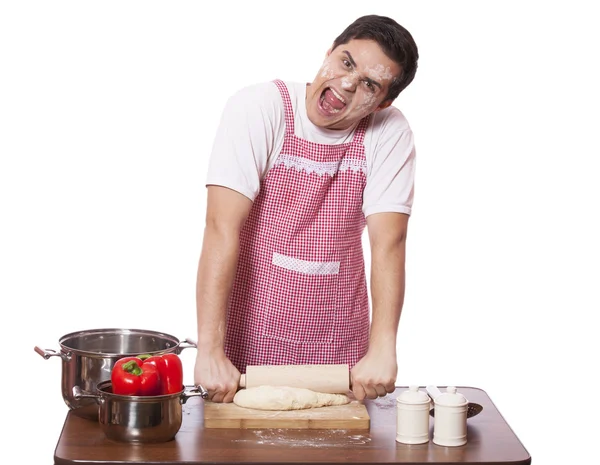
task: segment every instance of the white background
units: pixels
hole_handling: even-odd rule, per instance
[[[74,2],[3,1],[0,11],[0,298],[3,364],[0,369],[4,428],[3,454],[18,453],[26,463],[50,464],[67,410],[60,392],[61,366],[57,357],[44,361],[32,348],[58,349],[58,338],[75,330],[112,327],[154,329],[182,338],[195,336],[195,272],[202,239],[205,204],[204,178],[214,133],[226,98],[242,86],[276,78],[311,82],[334,38],[359,15],[374,13],[392,16],[413,33],[421,55],[416,81],[394,102],[410,120],[419,150],[414,212],[409,225],[406,299],[398,336],[399,384],[476,386],[486,391],[537,464],[589,463],[597,436],[598,390],[591,380],[598,370],[595,314],[599,309],[598,182],[599,30],[588,2],[426,2],[420,1],[266,2]],[[183,351],[187,383],[193,382],[194,349]],[[16,438],[27,441],[17,449]]]

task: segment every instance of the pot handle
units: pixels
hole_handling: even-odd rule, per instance
[[[189,398],[193,397],[197,397],[199,396],[205,399],[208,397],[208,391],[202,386],[198,384],[192,387],[188,391],[189,386],[183,386],[187,389],[182,392],[181,396],[181,404],[185,404]]]
[[[81,389],[80,386],[75,385],[72,389],[72,392],[74,399],[78,400],[86,398],[91,398],[96,399],[97,403],[99,401],[100,397],[99,395],[93,394],[88,392]]]
[[[197,343],[193,340],[190,338],[186,338],[179,343],[177,353],[181,353],[182,350],[188,348],[197,348]]]
[[[53,356],[57,356],[59,357],[66,362],[70,361],[71,357],[70,353],[67,354],[50,349],[41,349],[40,347],[36,346],[34,348],[35,352],[36,352],[46,360]]]

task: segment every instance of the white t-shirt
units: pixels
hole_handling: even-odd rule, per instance
[[[253,201],[259,193],[261,180],[274,164],[283,146],[285,127],[284,103],[275,82],[266,82],[244,88],[233,95],[226,104],[214,142],[208,169],[207,185],[219,185],[235,190]],[[390,212],[411,213],[415,170],[415,152],[413,134],[406,119],[399,109],[391,106],[374,114],[366,130],[364,142],[367,167],[366,185],[363,196],[363,210],[365,217],[375,213]],[[352,141],[355,126],[346,130],[328,130],[314,125],[307,116],[305,103],[306,93],[306,84],[285,82],[293,106],[296,136],[316,143],[333,145]]]

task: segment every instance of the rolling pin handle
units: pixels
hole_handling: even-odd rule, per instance
[[[246,376],[245,374],[241,374],[239,383],[239,387],[241,388],[245,388],[246,386]]]

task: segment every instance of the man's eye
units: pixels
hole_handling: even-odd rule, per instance
[[[343,63],[345,67],[350,68],[351,66],[351,62],[350,64],[349,60],[343,60]]]
[[[374,88],[373,84],[369,81],[364,81],[366,87],[370,90],[374,90]]]

